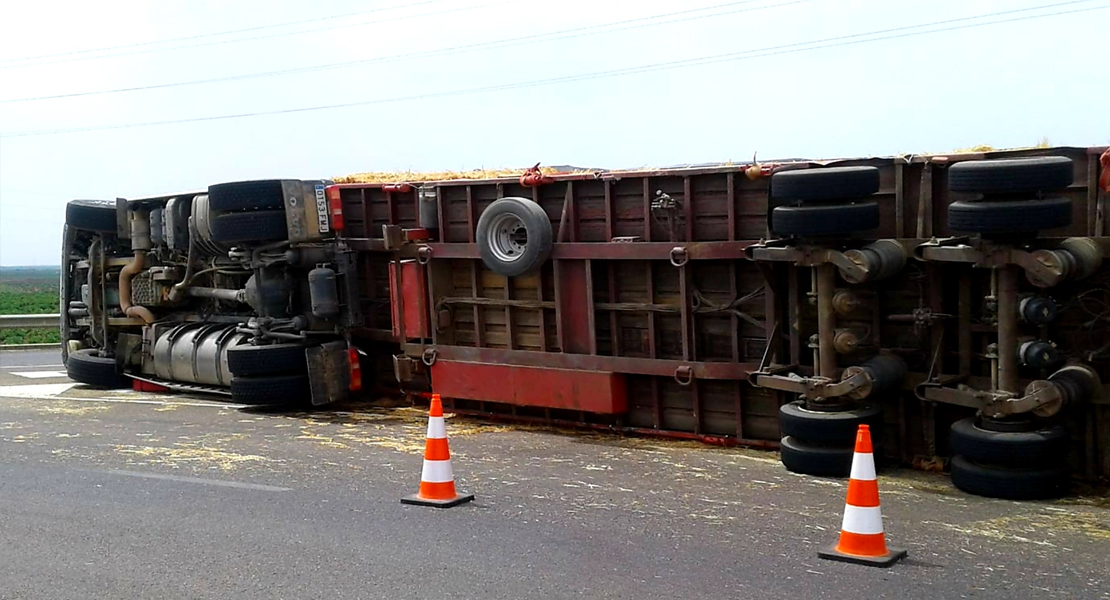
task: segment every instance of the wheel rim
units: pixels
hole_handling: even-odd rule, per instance
[[[499,261],[506,262],[513,262],[521,259],[527,248],[528,239],[526,226],[520,218],[515,215],[506,213],[498,216],[491,226],[492,235],[490,237],[490,250]]]

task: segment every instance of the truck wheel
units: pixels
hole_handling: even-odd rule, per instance
[[[1031,233],[1043,230],[1065,227],[1071,224],[1071,200],[1066,198],[1049,198],[1045,199],[980,202],[957,201],[948,205],[948,224],[953,231],[984,234]]]
[[[984,429],[978,426],[974,418],[968,418],[956,422],[951,426],[949,439],[953,452],[973,461],[994,465],[1019,467],[1029,465],[1059,464],[1068,453],[1070,440],[1067,428],[1062,425],[1055,425],[1028,432],[1001,432]]]
[[[311,394],[307,375],[286,375],[284,376],[250,377],[234,376],[231,383],[231,391],[233,402],[249,405],[280,405],[303,404],[309,403]]]
[[[1073,181],[1073,162],[1068,157],[1046,157],[994,160],[967,161],[955,163],[948,169],[949,187],[950,191],[987,194],[1033,193],[1058,191],[1067,188]]]
[[[208,187],[208,195],[209,209],[216,211],[232,211],[252,209],[278,209],[284,207],[284,194],[281,180],[263,180],[258,181],[234,182],[214,185]]]
[[[68,377],[76,382],[107,389],[131,388],[131,380],[120,373],[115,358],[101,357],[96,355],[96,349],[83,349],[69,354],[65,362]]]
[[[522,275],[539,269],[547,260],[551,252],[553,240],[553,234],[551,222],[544,210],[532,200],[518,197],[508,197],[496,201],[483,211],[478,221],[476,235],[481,258],[486,267],[498,274],[508,277]]]
[[[843,411],[817,411],[806,409],[803,401],[795,401],[782,406],[779,412],[779,421],[782,435],[806,441],[845,444],[854,444],[859,424],[868,424],[874,433],[882,424],[881,408],[877,405],[870,404]],[[872,435],[876,441],[882,436]]]
[[[298,344],[275,344],[267,346],[238,345],[228,349],[228,368],[235,377],[274,374],[302,374],[307,373],[307,362],[305,352],[305,346]]]
[[[880,173],[878,168],[865,166],[853,166],[788,170],[777,172],[772,175],[770,192],[773,199],[812,201],[847,199],[854,199],[869,196],[878,192],[880,185]]]
[[[213,220],[211,226],[211,239],[216,242],[232,243],[237,242],[281,240],[288,237],[285,213],[281,210],[260,210],[253,211],[219,214]]]
[[[855,447],[824,446],[807,443],[790,436],[782,438],[780,444],[781,461],[788,471],[808,475],[834,477],[849,477]]]
[[[66,224],[78,229],[107,232],[117,232],[116,202],[112,201],[75,199],[68,202],[66,206]]]
[[[1023,469],[980,465],[962,456],[956,455],[951,462],[951,473],[953,484],[961,490],[971,494],[988,497],[1017,500],[1057,498],[1066,493],[1069,481],[1069,469],[1066,463],[1053,466],[1029,469]]]
[[[777,206],[772,212],[772,230],[775,234],[790,236],[819,236],[840,235],[863,232],[875,229],[879,226],[879,207],[875,201],[865,201],[851,204],[830,205]]]

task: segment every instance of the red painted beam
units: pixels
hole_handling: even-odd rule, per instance
[[[400,338],[399,312],[403,313],[405,337],[409,339],[431,338],[430,318],[428,307],[428,294],[424,268],[414,260],[401,260],[401,290],[394,289],[395,277],[398,262],[389,262],[390,282],[390,298],[394,337]],[[398,311],[398,306],[402,306],[403,310]]]
[[[470,362],[460,362],[438,359],[431,367],[432,389],[437,393],[449,398],[478,400],[544,408],[565,409],[604,414],[620,414],[627,411],[627,399],[624,376],[620,374]]]
[[[591,341],[592,331],[590,325],[590,306],[588,287],[592,284],[587,279],[587,271],[585,261],[579,260],[560,260],[555,263],[555,275],[559,280],[557,287],[559,312],[558,316],[562,330],[562,351],[568,353],[587,354],[591,352]]]

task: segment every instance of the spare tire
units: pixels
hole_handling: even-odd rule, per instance
[[[852,166],[800,169],[780,171],[773,174],[771,180],[771,198],[778,199],[808,201],[851,199],[869,196],[878,192],[880,187],[880,170],[869,166]]]
[[[208,187],[209,209],[219,211],[231,211],[253,209],[271,209],[284,208],[284,194],[281,180],[261,180],[257,181],[233,182],[214,185]]]
[[[97,356],[97,349],[83,349],[69,353],[65,361],[66,370],[69,378],[77,382],[106,389],[115,389],[131,387],[131,380],[121,374],[115,358]]]
[[[79,229],[106,232],[117,232],[117,224],[116,205],[115,201],[76,199],[68,202],[66,206],[66,224]]]
[[[281,240],[288,238],[285,210],[257,210],[253,211],[218,214],[211,222],[211,239],[216,242],[232,243],[237,242]]]
[[[476,237],[481,259],[487,268],[503,276],[510,277],[526,274],[539,269],[547,260],[552,250],[553,234],[551,222],[545,211],[534,201],[520,197],[507,197],[494,202],[482,212],[476,227]]]
[[[1071,201],[1067,198],[1047,198],[1045,199],[980,202],[957,201],[948,205],[948,224],[952,231],[985,234],[1032,233],[1043,230],[1065,227],[1071,224]]]
[[[264,346],[241,345],[232,347],[228,351],[228,367],[233,376],[249,376],[271,374],[302,374],[307,373],[307,362],[304,344],[276,344]]]
[[[978,426],[974,418],[968,418],[956,422],[951,426],[949,439],[953,452],[964,456],[973,461],[1003,466],[1012,466],[1017,467],[1062,462],[1069,450],[1070,439],[1068,429],[1064,426],[1059,424],[1028,432],[1000,432],[983,429]]]
[[[794,401],[780,407],[779,416],[780,428],[783,436],[789,436],[807,441],[846,444],[853,444],[860,424],[867,424],[871,429],[876,445],[881,438],[877,430],[882,427],[882,417],[881,408],[874,404],[867,404],[845,411],[815,411],[805,408],[804,401]]]
[[[950,191],[987,194],[1002,194],[1052,192],[1067,188],[1073,182],[1073,161],[1067,157],[1052,156],[1045,157],[955,162],[948,170],[949,187]]]
[[[771,229],[774,234],[801,237],[843,235],[864,232],[879,228],[879,207],[875,201],[864,201],[859,203],[836,205],[777,206],[772,211]]]

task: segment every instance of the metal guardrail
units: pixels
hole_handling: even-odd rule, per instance
[[[34,315],[0,315],[0,329],[58,329],[60,325],[60,314],[36,314]]]

